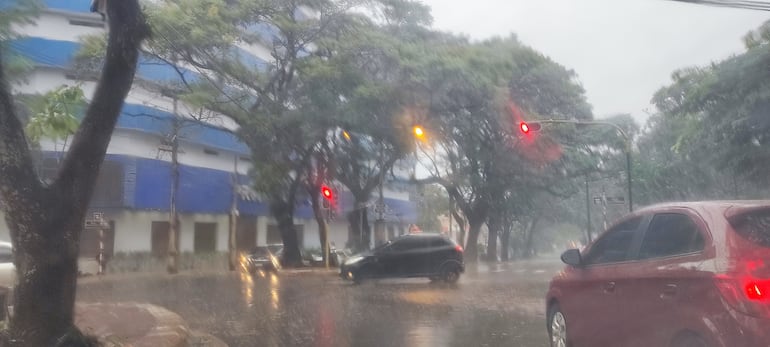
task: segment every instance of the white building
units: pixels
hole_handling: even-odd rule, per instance
[[[140,62],[135,83],[129,95],[109,146],[91,204],[91,211],[102,212],[111,225],[106,247],[109,252],[152,252],[159,255],[165,254],[168,242],[168,229],[171,183],[171,169],[167,138],[171,132],[173,100],[160,94],[156,86],[178,77],[172,67],[144,58]],[[180,133],[180,187],[177,207],[180,212],[181,224],[179,243],[182,252],[227,251],[230,209],[235,194],[239,213],[237,242],[240,249],[249,249],[256,245],[281,242],[280,235],[266,203],[258,200],[249,190],[248,171],[250,167],[249,149],[230,133],[237,126],[228,118],[215,117],[205,122],[187,120]],[[64,85],[80,84],[88,98],[93,92],[96,82],[74,80],[71,71],[73,57],[80,47],[79,40],[82,36],[104,32],[105,25],[98,14],[89,13],[90,0],[46,0],[47,7],[33,24],[26,24],[17,28],[24,37],[11,42],[9,46],[35,64],[35,68],[24,80],[13,85],[17,94],[40,94]],[[389,209],[388,228],[390,236],[404,233],[408,225],[416,220],[415,206],[409,200],[404,183],[400,189],[385,189],[385,201]],[[309,203],[299,203],[295,213],[299,235],[304,248],[320,248],[316,224]],[[347,241],[348,227],[345,215],[352,207],[352,199],[349,193],[341,191],[339,201],[340,217],[330,223],[330,241],[342,248]],[[43,140],[39,172],[43,178],[51,177],[67,144]],[[84,231],[81,246],[83,257],[95,254],[98,242],[94,231]],[[248,58],[266,63],[268,49],[257,46],[241,47]],[[0,240],[9,240],[6,223],[0,223]],[[195,111],[180,103],[178,114],[185,116]],[[238,177],[240,187],[233,189],[233,177]],[[390,187],[400,186],[393,182]]]

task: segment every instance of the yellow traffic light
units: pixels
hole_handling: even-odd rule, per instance
[[[413,131],[415,136],[419,138],[423,138],[425,134],[423,128],[420,126],[414,126]]]

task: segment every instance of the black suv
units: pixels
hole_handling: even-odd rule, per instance
[[[400,237],[386,243],[370,251],[355,255],[347,259],[340,267],[340,275],[343,279],[347,279],[359,283],[363,280],[372,278],[413,277],[426,277],[434,281],[441,280],[452,283],[456,282],[464,271],[463,250],[461,246],[443,235],[437,234],[413,234]]]

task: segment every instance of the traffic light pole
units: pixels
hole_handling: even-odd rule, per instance
[[[588,125],[595,125],[610,126],[616,129],[623,138],[624,142],[624,150],[626,157],[626,166],[627,186],[628,202],[629,212],[633,212],[632,178],[631,139],[623,129],[618,125],[610,122],[592,121],[568,120],[558,120],[551,119],[547,120],[539,120],[526,123],[522,123],[522,131],[524,131],[523,125],[527,127],[525,132],[532,130],[540,130],[531,126],[534,124],[565,124]]]

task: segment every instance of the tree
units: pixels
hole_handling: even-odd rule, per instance
[[[387,8],[396,9],[401,1],[370,2],[366,1],[261,1],[253,0],[227,4],[220,0],[188,0],[180,2],[164,1],[147,7],[156,38],[148,43],[146,53],[156,59],[174,65],[181,62],[193,68],[201,78],[192,82],[180,68],[180,77],[189,83],[185,100],[228,116],[240,125],[239,137],[250,147],[255,164],[252,173],[257,183],[256,188],[270,201],[271,211],[278,224],[285,245],[284,260],[288,263],[300,264],[301,259],[292,217],[307,165],[311,161],[317,144],[328,136],[329,125],[308,117],[307,111],[319,108],[307,102],[314,99],[307,91],[311,69],[318,67],[331,51],[324,47],[350,29],[354,30],[365,16],[351,10],[358,7],[368,9],[385,4]],[[242,45],[261,43],[270,49],[270,61],[264,61],[242,54]]]
[[[317,42],[316,57],[304,70],[303,85],[309,96],[308,103],[314,105],[313,113],[329,121],[325,124],[333,130],[330,145],[332,164],[329,168],[334,178],[348,188],[354,199],[353,209],[347,214],[349,225],[348,246],[354,249],[367,249],[371,240],[368,211],[369,202],[375,189],[383,185],[387,174],[397,162],[413,149],[412,127],[418,119],[408,113],[416,103],[410,94],[403,75],[409,73],[408,59],[424,48],[419,45],[424,41],[420,35],[431,35],[425,26],[431,21],[426,6],[409,1],[383,1],[372,5],[372,16],[351,16],[352,23],[349,28],[331,37],[325,37]],[[384,24],[380,24],[370,17],[381,18]]]
[[[581,88],[574,83],[574,74],[529,48],[520,44],[515,38],[492,40],[476,44],[445,45],[442,50],[433,48],[435,55],[429,55],[419,70],[423,72],[419,77],[428,92],[426,99],[431,100],[429,125],[437,139],[430,149],[424,146],[433,178],[427,180],[442,184],[469,222],[469,233],[466,247],[468,259],[472,261],[476,259],[476,246],[481,226],[489,221],[488,256],[495,260],[499,232],[504,222],[505,210],[498,208],[508,198],[527,199],[532,192],[540,191],[563,196],[570,192],[570,186],[562,187],[577,169],[575,157],[584,156],[588,152],[582,143],[582,135],[560,129],[548,134],[521,134],[518,129],[519,122],[539,118],[539,114],[576,119],[590,119],[591,115]]]
[[[767,64],[770,59],[770,46],[767,39],[768,23],[745,36],[746,52],[706,66],[685,68],[672,73],[672,83],[658,91],[652,98],[659,112],[650,117],[645,132],[639,142],[639,150],[645,154],[636,167],[644,199],[648,202],[668,200],[708,199],[729,197],[738,198],[756,198],[766,196],[768,161],[770,153],[764,145],[770,134],[770,122],[766,121],[770,103]]]
[[[81,335],[73,325],[73,314],[77,275],[78,242],[89,200],[113,130],[125,98],[132,83],[141,42],[150,34],[137,0],[109,2],[109,42],[104,66],[98,85],[56,178],[52,184],[43,184],[34,172],[32,159],[22,125],[15,114],[13,99],[4,75],[0,75],[0,170],[0,195],[6,208],[6,219],[15,251],[14,262],[19,273],[14,300],[14,313],[10,323],[9,345],[38,346],[77,345]]]
[[[438,185],[426,185],[418,187],[418,195],[417,199],[419,204],[420,216],[417,223],[421,230],[434,231],[441,231],[441,225],[439,221],[439,217],[444,216],[448,216],[450,212],[449,198],[444,188]]]

